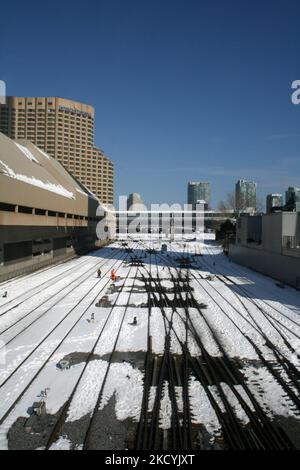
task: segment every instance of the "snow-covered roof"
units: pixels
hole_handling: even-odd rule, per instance
[[[63,212],[78,213],[85,213],[90,200],[96,198],[78,182],[59,162],[42,151],[29,141],[23,140],[14,141],[0,132],[0,202],[24,205],[32,207],[40,207],[44,209],[55,210],[59,210]]]

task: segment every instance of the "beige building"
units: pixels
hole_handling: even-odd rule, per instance
[[[75,254],[83,254],[105,243],[107,236],[97,239],[96,229],[98,222],[103,219],[97,215],[98,200],[56,160],[49,156],[28,140],[13,140],[0,132],[0,281],[35,270],[52,263],[57,262]]]
[[[91,191],[105,204],[113,203],[114,181],[114,170],[113,163],[105,156],[103,152],[94,145],[94,123],[95,111],[92,106],[57,97],[37,97],[33,98],[27,97],[7,97],[7,104],[0,104],[0,131],[13,139],[25,139],[29,140],[42,150],[59,161],[67,170]]]

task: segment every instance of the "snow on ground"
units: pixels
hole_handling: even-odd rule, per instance
[[[118,351],[145,351],[147,348],[147,339],[148,317],[148,309],[142,308],[138,309],[130,307],[127,310],[126,314],[118,342]],[[132,325],[135,316],[137,320],[137,325]]]
[[[208,245],[202,242],[201,247],[202,253],[205,254],[204,258],[210,269],[217,273],[224,274],[238,284],[240,284],[249,292],[253,299],[261,299],[266,302],[275,302],[282,310],[286,309],[296,314],[295,318],[300,319],[300,297],[298,292],[294,289],[286,285],[284,290],[278,288],[275,281],[271,278],[230,261],[222,252],[222,250],[219,246]],[[215,262],[215,266],[213,266],[213,262]]]
[[[118,287],[126,287],[130,288],[134,285],[136,287],[144,287],[144,282],[138,279],[128,278],[124,280],[118,280],[115,282],[115,286]]]
[[[12,310],[2,315],[0,322],[0,338],[6,342],[18,332],[16,331],[23,331],[26,326],[35,318],[39,318],[43,313],[55,306],[59,299],[70,298],[66,296],[74,291],[73,298],[78,302],[78,291],[77,287],[82,283],[82,277],[92,265],[87,265],[79,267],[72,279],[71,274],[69,279],[64,277],[57,282],[51,284],[48,289],[44,287],[39,293],[35,293],[36,289],[25,296],[26,301],[26,305],[24,305],[24,299],[18,299],[19,305],[15,306]],[[18,327],[13,329],[13,332],[8,333],[7,329],[10,325],[14,325],[17,320],[19,320]],[[12,308],[10,304],[2,310],[5,312],[9,308]],[[87,280],[94,282],[94,278],[91,277]],[[34,315],[30,314],[34,309]],[[30,316],[26,317],[29,312]]]
[[[198,334],[199,335],[203,345],[208,352],[212,356],[220,356],[221,353],[213,338],[212,334],[207,324],[204,320],[199,314],[199,312],[194,308],[190,308],[190,318],[192,323],[195,327],[195,329]],[[197,345],[195,351],[193,347],[193,354],[195,355],[199,354],[199,348]],[[191,340],[188,345],[191,346]]]
[[[152,338],[152,348],[153,352],[157,354],[161,354],[164,350],[165,338],[165,328],[163,318],[159,308],[151,308],[150,329],[150,335]],[[169,311],[166,308],[165,311]]]
[[[297,352],[300,348],[300,316],[300,294],[289,287],[279,291],[274,281],[228,261],[219,248],[213,245],[211,235],[208,241],[176,242],[167,245],[169,257],[150,255],[144,258],[145,268],[130,267],[122,262],[127,253],[118,251],[120,244],[116,243],[95,253],[4,283],[0,287],[0,340],[7,344],[5,351],[5,364],[0,365],[0,420],[11,409],[0,428],[0,448],[7,448],[6,433],[18,416],[29,416],[27,411],[43,390],[48,389],[46,402],[49,413],[56,413],[69,397],[85,366],[84,360],[67,370],[58,369],[57,364],[64,356],[75,352],[88,353],[95,347],[96,356],[86,367],[68,411],[68,421],[75,421],[93,411],[100,391],[103,391],[100,409],[114,396],[116,401],[115,410],[117,418],[121,420],[128,418],[138,421],[143,393],[143,372],[120,359],[109,366],[108,358],[115,345],[120,353],[146,351],[148,327],[152,338],[152,353],[162,355],[165,348],[165,325],[168,331],[171,318],[175,332],[171,331],[171,353],[181,354],[180,342],[185,342],[184,310],[179,307],[173,315],[171,307],[163,309],[168,321],[164,322],[160,308],[146,308],[149,293],[143,292],[144,283],[140,278],[150,269],[153,277],[161,276],[163,287],[172,288],[171,276],[177,277],[176,267],[168,268],[175,258],[187,253],[205,253],[192,262],[201,268],[190,270],[194,297],[208,307],[202,309],[202,315],[194,308],[189,309],[190,319],[206,350],[212,356],[220,356],[221,352],[216,344],[209,325],[229,356],[246,360],[246,365],[241,370],[257,400],[271,416],[278,415],[299,418],[283,389],[264,367],[250,365],[249,361],[258,359],[256,352],[240,330],[258,345],[266,359],[274,361],[274,357],[257,330],[257,325],[262,328],[266,335],[296,367],[300,367],[299,358],[288,349],[274,325],[285,335]],[[203,386],[191,376],[189,380],[189,392],[193,421],[204,425],[209,433],[216,435],[220,430],[220,425]],[[210,273],[225,275],[247,291],[264,310],[282,324],[270,323],[254,304],[224,277],[210,281],[204,278]],[[165,381],[160,411],[160,422],[163,429],[170,427],[172,413],[168,385]],[[240,420],[247,424],[248,417],[227,384],[222,383],[222,388]],[[190,332],[187,341],[191,354],[197,356],[202,353]],[[161,241],[145,241],[133,255],[143,255],[144,247],[160,247]],[[117,271],[116,291],[108,290],[112,284],[109,275],[113,266]],[[53,448],[70,448],[70,441],[62,435]],[[95,306],[95,302],[106,294],[111,304],[107,308]],[[210,386],[209,390],[224,411],[222,401],[216,386]],[[157,387],[150,387],[149,411],[153,406]],[[178,407],[182,410],[182,387],[176,387]],[[252,408],[249,400],[241,386],[236,386],[237,391]],[[96,270],[101,265],[102,279],[97,279]],[[118,331],[125,312],[123,325],[116,343]],[[4,291],[9,292],[6,299],[1,296]],[[173,299],[175,294],[167,293],[168,299]],[[108,370],[107,380],[103,389],[103,381]],[[137,325],[132,324],[135,316]]]
[[[220,385],[228,400],[234,410],[236,415],[239,419],[239,420],[245,424],[249,422],[248,416],[237,397],[229,386],[229,385],[225,383],[221,383]],[[254,411],[253,405],[247,395],[242,386],[236,384],[234,387],[236,391],[242,398],[247,404],[251,411]]]
[[[139,419],[139,415],[143,392],[143,375],[138,369],[134,369],[130,364],[125,363],[113,363],[110,368],[108,378],[102,393],[102,398],[99,409],[102,409],[108,402],[111,397],[115,394],[116,402],[115,411],[118,419],[123,420],[127,418]],[[103,383],[103,379],[107,370],[108,362],[101,360],[96,360],[88,364],[82,381],[71,403],[68,413],[67,422],[78,420],[89,413],[93,413]]]
[[[137,369],[132,367],[129,363],[123,362],[125,363],[113,363],[111,366],[107,381],[104,388],[101,402],[100,409],[104,408],[110,398],[115,394],[116,402],[115,410],[117,418],[120,420],[124,420],[127,418],[131,418],[137,421],[139,421],[143,392],[143,373]]]
[[[242,369],[242,372],[246,379],[250,388],[258,402],[259,402],[264,410],[271,418],[275,415],[278,415],[286,417],[292,417],[300,420],[300,412],[294,408],[293,403],[291,402],[282,388],[274,379],[268,370],[264,367],[257,368],[252,366],[249,366]]]
[[[220,431],[221,427],[216,414],[202,385],[193,377],[191,377],[189,383],[189,391],[191,407],[192,418],[192,422],[204,425],[209,433],[213,434]]]
[[[159,417],[160,427],[163,429],[170,429],[171,425],[172,411],[172,407],[170,398],[169,393],[169,385],[167,381],[165,381],[163,385],[162,393],[162,397],[160,403],[160,410]]]
[[[105,268],[107,263],[111,263],[111,249],[107,247],[101,250],[102,256],[101,258],[98,251],[92,255],[88,255],[49,267],[43,269],[37,272],[4,282],[0,284],[0,314],[8,308],[3,308],[7,305],[9,308],[16,305],[25,297],[27,297],[32,300],[32,298],[36,293],[36,289],[41,288],[44,290],[49,285],[51,285],[62,277],[66,283],[73,280],[74,276],[76,277],[78,270],[85,269],[95,266],[99,263],[103,263],[103,268]],[[1,297],[6,290],[8,294],[7,298]],[[111,247],[116,249],[117,245],[110,245]],[[96,269],[91,275],[96,275]],[[18,296],[18,300],[14,299]]]
[[[65,436],[60,436],[58,440],[51,445],[50,450],[70,450],[71,448],[71,441]]]
[[[223,346],[228,354],[233,357],[244,356],[250,359],[257,359],[257,356],[253,348],[244,336],[241,335],[235,325],[231,322],[230,318],[233,318],[237,325],[245,329],[253,337],[261,343],[262,343],[261,337],[251,328],[247,328],[247,324],[241,317],[236,315],[231,305],[226,302],[218,296],[214,290],[212,290],[208,283],[205,281],[201,281],[197,285],[194,281],[190,284],[195,288],[196,293],[194,295],[197,300],[204,302],[208,307],[202,310],[203,315],[212,326],[213,324],[213,328]],[[210,333],[206,344],[210,352],[216,354],[216,345]],[[205,288],[207,291],[202,288],[203,283],[205,282]],[[225,315],[221,309],[224,309],[228,316]]]
[[[172,407],[169,391],[169,385],[168,381],[164,381],[162,387],[162,391],[160,404],[159,415],[159,422],[162,429],[166,430],[171,428],[172,414],[173,416]],[[155,399],[157,391],[157,387],[153,385],[150,389],[150,392],[148,406],[148,412],[152,412],[154,407]],[[176,395],[176,399],[179,412],[182,412],[183,408],[182,395],[182,387],[176,387],[175,389]]]
[[[130,292],[123,292],[121,293],[115,293],[108,295],[108,301],[113,304],[120,306],[134,305],[137,307],[147,303],[148,298],[148,294],[146,293],[136,293],[130,294]]]

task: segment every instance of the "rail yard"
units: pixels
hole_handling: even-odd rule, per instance
[[[300,449],[300,293],[269,278],[229,261],[209,233],[206,239],[187,238],[181,241],[151,240],[133,240],[119,241],[91,253],[0,284],[0,449],[107,449],[182,450],[223,449]]]

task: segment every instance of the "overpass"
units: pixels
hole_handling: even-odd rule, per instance
[[[105,208],[104,212],[100,213],[103,217],[99,225],[104,229],[106,227],[111,234],[111,238],[114,238],[113,234],[114,232],[116,237],[123,235],[130,234],[163,233],[167,235],[175,234],[202,232],[207,228],[215,226],[214,222],[222,222],[228,219],[234,223],[239,214],[232,210],[224,211],[202,210],[180,210],[166,209],[133,211],[121,210],[116,210]],[[101,238],[104,236],[102,232]]]

